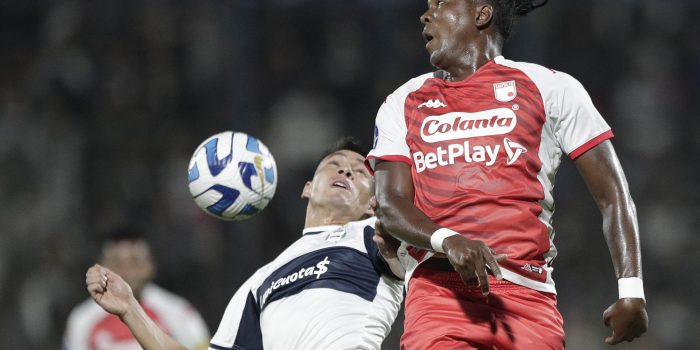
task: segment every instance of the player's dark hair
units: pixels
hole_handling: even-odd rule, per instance
[[[125,241],[129,241],[133,242],[138,241],[146,241],[145,235],[144,231],[134,227],[123,226],[125,227],[120,227],[108,232],[104,237],[103,242],[106,243],[115,243]]]
[[[330,147],[323,152],[317,163],[317,166],[327,157],[332,154],[339,151],[345,150],[354,152],[359,154],[364,157],[368,154],[369,150],[363,147],[357,138],[350,136],[344,136],[338,140]]]
[[[542,0],[538,2],[535,0],[485,0],[488,2],[494,7],[493,20],[504,40],[508,38],[512,32],[513,26],[517,17],[525,16],[532,11],[547,4],[548,0]]]

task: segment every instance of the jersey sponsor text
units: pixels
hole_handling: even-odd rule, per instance
[[[323,260],[319,262],[314,266],[309,267],[305,268],[301,268],[298,272],[295,272],[285,277],[277,279],[268,287],[264,293],[260,303],[261,308],[263,307],[269,296],[273,291],[285,285],[293,283],[298,280],[311,276],[315,275],[317,280],[322,275],[328,271],[327,265],[331,263],[327,256]]]
[[[437,116],[430,116],[424,119],[421,128],[421,136],[424,141],[431,143],[450,140],[505,134],[510,132],[515,128],[517,121],[515,114],[511,109],[505,108],[499,108],[497,109],[487,110],[474,113],[460,112],[453,112]]]

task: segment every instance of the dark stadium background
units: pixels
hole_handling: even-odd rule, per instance
[[[157,283],[188,298],[202,313],[213,333],[231,295],[248,275],[300,235],[306,204],[299,197],[304,181],[310,177],[320,151],[339,135],[356,134],[367,144],[371,143],[374,116],[384,97],[408,79],[430,69],[420,33],[419,16],[426,3],[422,0],[126,1],[122,0],[46,1],[5,0],[0,5],[0,349],[58,349],[68,311],[87,297],[83,275],[98,253],[99,236],[122,222],[136,224],[147,230],[160,265]],[[700,178],[700,119],[697,111],[700,94],[700,1],[603,0],[556,0],[522,20],[506,48],[507,58],[535,62],[572,74],[582,82],[617,135],[614,142],[626,172],[639,214],[650,330],[642,339],[617,349],[700,349],[700,253],[700,195],[697,182]],[[601,340],[607,335],[600,314],[618,295],[597,209],[570,160],[565,160],[557,178],[555,226],[560,254],[555,263],[555,276],[570,349],[608,349]],[[187,162],[196,145],[213,133],[229,129],[247,132],[264,140],[277,159],[280,179],[277,194],[267,210],[245,223],[225,223],[203,214],[188,196],[186,177]],[[383,349],[397,349],[400,320]]]

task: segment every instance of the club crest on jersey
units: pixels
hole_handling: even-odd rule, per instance
[[[496,100],[503,102],[508,102],[513,100],[517,96],[516,85],[515,80],[511,81],[503,82],[493,84],[494,88],[494,92]]]
[[[346,231],[345,227],[341,227],[339,228],[334,230],[328,233],[327,238],[326,236],[326,241],[334,243],[339,241],[346,236]]]

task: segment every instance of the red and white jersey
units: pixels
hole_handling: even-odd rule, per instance
[[[504,277],[511,282],[544,292],[556,293],[551,274],[551,264],[557,252],[553,243],[554,232],[551,222],[554,209],[553,193],[554,179],[563,153],[574,159],[613,135],[610,128],[596,109],[582,85],[569,75],[533,64],[511,61],[499,56],[486,64],[465,80],[457,82],[448,82],[429,73],[410,80],[389,96],[378,112],[376,120],[374,147],[368,156],[368,165],[373,171],[376,159],[405,162],[411,166],[415,192],[414,204],[440,226],[452,229],[469,238],[483,241],[497,253],[507,253],[508,259],[500,264]],[[411,247],[403,247],[408,279],[414,267],[434,254]]]
[[[68,320],[64,339],[63,350],[121,350],[142,349],[127,327],[117,317],[106,312],[90,298],[77,306],[71,313]],[[162,329],[176,340],[189,349],[206,349],[209,342],[210,336],[208,329],[201,316],[186,300],[163,289],[153,284],[149,284],[144,288],[140,302],[144,310],[155,322]]]

